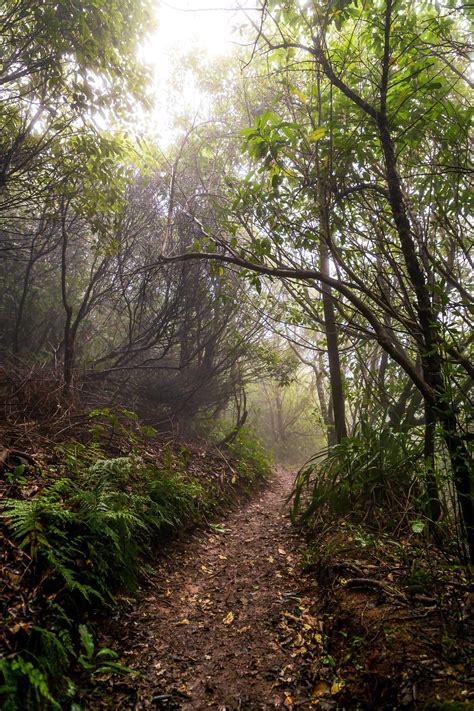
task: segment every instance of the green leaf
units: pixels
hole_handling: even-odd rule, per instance
[[[95,647],[92,634],[86,625],[80,624],[78,629],[81,641],[86,652],[88,659],[91,659],[94,653],[94,649]]]
[[[118,653],[113,650],[105,647],[100,649],[97,653],[96,657],[97,659],[102,658],[117,659],[118,657]]]
[[[324,137],[326,132],[324,127],[320,126],[322,127],[319,127],[313,131],[308,135],[308,140],[311,141],[317,141]]]
[[[411,523],[411,527],[412,531],[416,534],[419,534],[423,532],[424,528],[424,522],[420,520],[416,520]]]
[[[248,138],[258,135],[255,130],[256,129],[252,127],[250,128],[245,128],[240,130],[240,136]]]
[[[274,112],[268,110],[264,110],[260,116],[260,122],[262,126],[269,124],[277,125],[280,121],[279,116]]]
[[[290,85],[290,87],[289,87],[293,94],[299,98],[304,105],[308,102],[308,97],[296,87],[294,85]]]

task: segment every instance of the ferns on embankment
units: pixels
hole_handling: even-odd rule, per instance
[[[4,572],[7,580],[5,636],[0,664],[3,680],[0,684],[0,698],[6,711],[29,709],[78,709],[77,681],[81,674],[93,675],[99,672],[118,673],[126,670],[117,659],[116,653],[106,648],[96,649],[91,631],[90,614],[115,607],[117,593],[137,590],[148,560],[164,536],[202,519],[238,489],[247,488],[268,470],[268,464],[259,451],[243,443],[238,448],[238,460],[230,456],[228,478],[226,482],[212,470],[218,456],[201,453],[201,469],[209,468],[209,476],[188,473],[194,469],[191,455],[184,448],[180,455],[167,448],[162,463],[155,464],[136,455],[106,459],[96,445],[75,445],[63,448],[57,470],[44,474],[32,485],[20,471],[16,479],[11,471],[2,513],[6,545]]]

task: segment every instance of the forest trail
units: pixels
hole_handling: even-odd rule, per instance
[[[133,691],[133,698],[120,692],[115,708],[166,708],[199,709],[209,708],[225,710],[278,708],[285,706],[285,693],[274,685],[289,656],[277,643],[278,625],[295,592],[300,543],[298,536],[291,526],[285,501],[291,489],[294,475],[280,469],[266,489],[208,531],[195,533],[191,541],[173,546],[172,554],[159,566],[148,594],[120,625],[120,635],[124,661],[143,670],[144,676]]]

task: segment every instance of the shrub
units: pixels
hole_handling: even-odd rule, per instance
[[[396,432],[386,429],[375,430],[365,422],[361,422],[354,436],[343,439],[341,443],[316,455],[307,462],[298,473],[292,495],[292,515],[295,522],[313,525],[318,515],[325,510],[340,515],[350,514],[355,520],[384,528],[391,525],[398,526],[415,510],[420,492],[419,475],[423,473],[421,439],[412,433]]]
[[[268,478],[271,473],[272,461],[267,452],[261,443],[252,433],[248,428],[241,428],[233,441],[227,445],[228,449],[237,460],[239,473],[244,480],[248,485],[252,485],[256,480]]]

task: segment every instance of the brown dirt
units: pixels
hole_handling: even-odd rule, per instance
[[[284,502],[292,486],[293,474],[280,470],[268,488],[237,511],[230,514],[223,523],[172,548],[166,561],[154,575],[149,594],[121,623],[119,633],[122,639],[123,659],[132,666],[140,668],[145,677],[127,692],[119,691],[114,702],[114,708],[251,709],[276,708],[291,705],[287,695],[276,685],[282,668],[289,656],[277,642],[279,624],[297,584],[296,566],[299,562],[301,541],[291,527]]]

